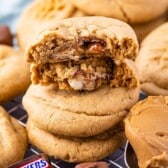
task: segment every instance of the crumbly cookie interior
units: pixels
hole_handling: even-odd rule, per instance
[[[71,5],[73,4],[71,4],[66,0],[44,0],[46,1],[37,0],[35,4],[34,2],[34,8],[36,9],[32,10],[33,15],[39,20],[42,21],[46,20],[50,20],[56,17],[61,18],[61,16],[67,15],[67,17],[72,15],[74,13],[75,9],[76,8]],[[64,12],[64,13],[62,12],[63,10]]]
[[[90,91],[98,88],[103,85],[109,85],[112,87],[120,87],[135,88],[137,85],[137,81],[134,76],[132,71],[127,65],[124,61],[120,61],[124,56],[125,52],[131,52],[128,50],[129,46],[129,41],[123,42],[122,47],[116,46],[120,44],[113,44],[112,50],[108,50],[106,41],[92,37],[84,37],[79,39],[75,42],[70,40],[65,40],[51,37],[53,38],[47,38],[43,41],[30,50],[31,56],[30,60],[33,62],[31,68],[32,76],[31,76],[33,84],[37,84],[39,83],[43,85],[53,84],[57,85],[59,89],[68,90],[85,90]]]
[[[69,36],[67,34],[67,38],[60,38],[56,36],[54,31],[54,33],[48,34],[41,40],[36,45],[32,46],[30,50],[29,51],[28,61],[37,63],[56,62],[66,61],[71,59],[74,60],[79,60],[81,56],[82,57],[100,57],[107,56],[119,61],[125,58],[134,60],[136,55],[137,50],[137,46],[134,43],[132,39],[126,38],[121,39],[120,41],[114,38],[115,39],[110,39],[106,40],[98,38],[93,36],[85,37],[80,37],[77,39],[73,38],[75,37]],[[66,36],[66,32],[64,32],[64,36]]]

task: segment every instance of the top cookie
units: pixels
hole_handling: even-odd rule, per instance
[[[109,18],[101,17],[84,17],[80,18],[71,18],[56,22],[54,27],[44,30],[39,36],[37,40],[30,45],[26,53],[27,60],[32,63],[31,70],[33,83],[40,83],[44,84],[53,83],[57,83],[59,88],[69,90],[71,87],[75,90],[93,90],[103,84],[107,84],[120,86],[125,86],[129,88],[132,86],[131,80],[133,77],[131,70],[130,70],[128,61],[124,60],[125,58],[134,59],[136,56],[138,49],[138,45],[135,33],[127,24],[121,21]],[[128,77],[129,75],[128,85],[121,81],[122,76]],[[110,82],[111,80],[116,81],[112,84]]]
[[[168,22],[159,27],[148,35],[144,40],[142,43],[141,48],[139,54],[136,59],[136,64],[140,72],[140,77],[141,87],[143,91],[149,94],[156,95],[168,95],[168,35],[167,37],[168,31]]]
[[[94,15],[112,17],[120,19],[129,23],[140,23],[149,21],[159,17],[160,16],[167,10],[168,6],[168,1],[166,0],[162,0],[158,2],[157,4],[155,0],[121,0],[117,1],[111,0],[91,0],[93,1],[87,0],[80,0],[82,1],[76,0],[71,0],[71,2],[81,10],[91,15]]]

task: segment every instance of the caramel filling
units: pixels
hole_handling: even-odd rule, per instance
[[[106,44],[104,40],[98,39],[91,37],[93,38],[83,37],[85,38],[81,38],[78,42],[78,48],[80,48],[84,50],[85,50],[85,52],[94,54],[98,54],[104,51],[105,51]]]

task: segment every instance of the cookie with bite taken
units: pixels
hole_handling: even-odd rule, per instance
[[[53,84],[62,90],[80,90],[89,91],[94,90],[104,85],[108,85],[112,87],[123,87],[134,88],[139,84],[134,76],[135,68],[132,60],[134,60],[138,51],[138,45],[135,33],[126,23],[111,18],[99,17],[86,17],[80,18],[76,18],[66,19],[57,23],[54,27],[44,30],[38,37],[27,49],[26,56],[27,61],[31,63],[31,77],[33,84],[40,84],[44,85]]]

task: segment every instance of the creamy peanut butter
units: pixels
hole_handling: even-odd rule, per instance
[[[126,135],[131,144],[134,149],[138,159],[138,163],[140,168],[167,168],[168,166],[168,97],[160,96],[152,96],[138,103],[131,109],[131,113],[129,117],[125,120],[125,127]]]

